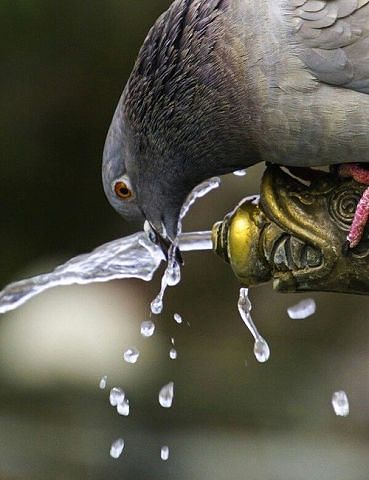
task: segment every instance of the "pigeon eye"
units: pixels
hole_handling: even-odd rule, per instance
[[[132,197],[132,192],[128,187],[123,181],[120,181],[115,183],[114,188],[115,193],[120,199],[124,199],[124,200],[128,199]]]

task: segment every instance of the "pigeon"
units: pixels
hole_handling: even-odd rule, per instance
[[[369,0],[175,0],[159,18],[149,32],[116,108],[104,147],[102,170],[104,191],[111,205],[125,218],[142,218],[146,220],[164,246],[172,245],[178,232],[178,218],[182,204],[191,190],[205,179],[247,168],[259,162],[268,162],[290,167],[311,167],[336,164],[343,165],[342,175],[363,179],[369,186],[369,176],[364,164],[369,161]],[[352,248],[358,243],[369,212],[369,189],[356,214],[347,239]]]

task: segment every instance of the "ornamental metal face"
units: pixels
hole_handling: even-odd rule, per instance
[[[276,166],[271,166],[266,169],[262,180],[260,202],[249,198],[244,200],[224,220],[213,226],[214,251],[230,264],[235,274],[245,286],[251,286],[273,280],[273,287],[280,292],[325,291],[365,294],[369,294],[369,239],[367,228],[359,245],[344,255],[342,249],[354,215],[356,206],[365,188],[353,180],[341,178],[333,173],[321,173],[308,182],[304,182],[292,176]]]

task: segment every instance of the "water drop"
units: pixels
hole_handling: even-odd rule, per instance
[[[171,382],[162,387],[159,393],[159,402],[162,407],[166,408],[170,408],[172,405],[173,400],[174,396],[174,384],[175,383]]]
[[[178,354],[177,353],[176,349],[172,348],[169,353],[169,355],[170,359],[174,360],[177,359]]]
[[[137,361],[140,355],[139,351],[135,348],[128,348],[124,353],[124,360],[128,363],[135,364]]]
[[[112,443],[110,451],[110,456],[115,459],[118,459],[122,453],[124,448],[124,440],[121,438],[119,438]]]
[[[314,314],[316,310],[316,304],[314,300],[310,298],[301,301],[295,305],[288,308],[287,311],[288,314],[291,319],[305,319]]]
[[[130,412],[130,406],[129,401],[128,399],[124,399],[123,402],[117,405],[117,410],[118,414],[124,416],[128,416]]]
[[[161,289],[159,293],[155,299],[151,302],[151,310],[153,314],[157,315],[161,313],[163,309],[163,300],[164,294],[168,284],[167,285],[166,275],[164,274],[161,281]]]
[[[124,401],[125,395],[124,391],[121,388],[117,387],[113,387],[110,392],[109,400],[111,405],[114,406],[116,406]]]
[[[175,344],[175,340],[174,337],[171,337],[171,343],[174,347]]]
[[[270,350],[269,346],[263,337],[259,336],[257,340],[255,340],[254,349],[254,353],[256,358],[260,363],[264,363],[269,360],[270,356]]]
[[[99,383],[99,387],[102,391],[103,390],[105,389],[107,385],[107,381],[108,377],[106,375],[102,377]]]
[[[338,416],[343,416],[345,417],[349,415],[349,401],[347,396],[345,392],[343,391],[338,391],[333,394],[331,402],[335,413]]]
[[[254,353],[257,360],[262,363],[266,362],[270,357],[270,349],[265,339],[261,336],[256,327],[252,319],[250,314],[252,307],[248,294],[248,288],[241,288],[238,303],[238,309],[242,319],[253,336],[255,340],[254,349]]]
[[[183,320],[180,314],[176,313],[174,315],[174,320],[179,324],[180,324],[184,321]]]
[[[155,330],[155,324],[151,321],[143,321],[141,324],[141,329],[140,329],[142,337],[150,337],[154,334]]]
[[[169,447],[167,446],[163,446],[161,449],[161,458],[163,461],[167,461],[169,457]]]
[[[181,271],[180,266],[176,260],[170,260],[170,261],[165,271],[165,275],[166,281],[168,286],[174,286],[180,283],[181,277]]]
[[[163,308],[163,302],[161,296],[158,295],[151,303],[151,312],[156,315],[160,314],[162,312]]]
[[[236,176],[242,177],[246,175],[247,174],[247,170],[246,169],[242,169],[240,170],[235,171],[232,173]]]

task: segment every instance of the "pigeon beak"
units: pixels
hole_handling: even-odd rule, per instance
[[[145,230],[148,232],[149,236],[153,243],[157,244],[161,249],[164,255],[167,261],[169,257],[169,250],[174,246],[173,242],[169,237],[166,232],[165,226],[162,223],[159,228],[152,223],[146,220],[145,225]],[[178,247],[176,247],[175,257],[178,262],[182,265],[183,261],[180,251]]]

